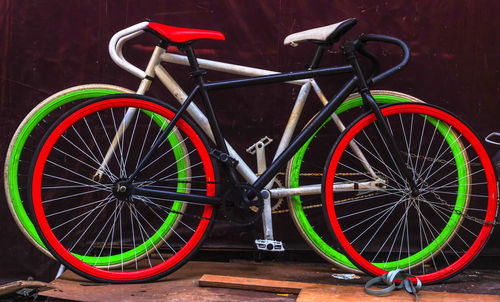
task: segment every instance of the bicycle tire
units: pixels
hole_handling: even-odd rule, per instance
[[[329,231],[317,216],[322,215],[321,202],[308,200],[312,196],[304,196],[296,195],[288,198],[288,206],[293,220],[299,232],[308,245],[319,255],[327,261],[344,270],[356,273],[360,272],[341,251],[340,247],[334,248],[335,240],[328,236]],[[321,166],[314,167],[304,164],[311,160],[315,160],[320,162],[319,155],[324,153],[325,146],[320,146],[314,143],[314,141],[325,139],[325,133],[330,133],[331,129],[327,129],[329,124],[333,124],[331,117],[314,134],[295,155],[289,163],[287,169],[286,178],[286,182],[289,187],[299,187],[299,184],[307,184],[312,181],[306,178],[308,177],[303,175],[302,170],[310,170],[319,172],[312,176],[314,183],[320,182],[319,178],[323,177],[322,168]],[[410,102],[425,103],[421,100],[409,95],[394,91],[380,90],[371,91],[374,98],[379,105],[386,104],[406,102]],[[361,97],[357,92],[349,96],[343,104],[336,110],[336,114],[344,118],[342,114],[356,108],[361,108],[363,105]],[[460,171],[462,175],[468,175],[468,164]],[[458,142],[456,147],[452,151],[456,154],[460,153],[460,142]],[[466,155],[462,154],[461,158],[457,158],[457,161],[463,161],[467,162]],[[309,215],[303,208],[311,208]],[[312,199],[322,199],[318,196],[313,196]],[[434,253],[439,252],[439,248],[436,248]],[[357,111],[354,115],[358,115]],[[468,181],[467,177],[464,181]]]
[[[309,197],[297,195],[287,198],[289,211],[293,221],[301,236],[314,251],[325,260],[344,270],[356,273],[361,272],[343,254],[335,249],[330,242],[326,242],[325,234],[328,230],[320,230],[320,227],[314,223],[314,218],[309,219],[308,216],[318,215],[322,215],[321,208],[319,208],[320,213],[307,214],[303,207],[314,207],[313,201],[303,200]],[[301,148],[288,163],[286,174],[286,186],[292,188],[297,188],[302,184],[306,184],[310,181],[304,175],[303,170],[308,170],[308,167],[304,167],[304,161],[313,160],[320,162],[323,160],[318,159],[318,153],[324,153],[324,147],[320,146],[314,146],[314,141],[323,138],[319,138],[324,132],[328,132],[327,125],[333,124],[332,118],[329,118],[311,137]],[[384,90],[373,90],[371,93],[378,104],[384,104],[400,102],[424,102],[416,98],[399,92]],[[359,93],[354,93],[349,96],[335,112],[341,118],[343,113],[354,108],[361,108],[363,104],[361,97]],[[316,169],[318,175],[317,180],[319,184],[322,176],[323,165],[312,168],[310,170]],[[322,206],[319,195],[311,198],[317,198],[316,205]],[[322,225],[323,220],[319,220]],[[315,150],[310,151],[311,147]],[[326,154],[324,154],[326,160]]]
[[[25,146],[37,144],[49,126],[43,121],[54,111],[69,103],[78,102],[92,98],[115,93],[132,93],[132,91],[122,87],[106,84],[87,84],[73,87],[63,90],[48,97],[41,102],[30,111],[19,125],[11,139],[6,156],[4,166],[4,187],[7,204],[13,218],[19,228],[25,237],[39,250],[48,256],[54,258],[43,245],[29,217],[23,204],[26,197],[20,192],[24,189],[19,187],[20,178],[28,174],[28,167],[21,167],[20,164],[21,157],[27,153]],[[33,141],[30,145],[28,140]],[[37,131],[38,128],[42,128],[41,130]]]
[[[389,105],[382,110],[408,168],[420,192],[411,192],[406,182],[394,165],[394,158],[385,145],[378,140],[373,143],[372,138],[378,137],[379,129],[374,125],[375,115],[369,113],[361,117],[349,127],[337,141],[325,166],[322,188],[325,217],[335,237],[350,260],[359,268],[372,275],[384,275],[387,271],[399,268],[406,269],[423,283],[437,283],[458,274],[479,254],[490,236],[497,213],[497,197],[496,176],[490,159],[481,142],[470,128],[452,114],[438,107],[425,104],[406,103]],[[379,187],[381,194],[368,197],[366,202],[334,202],[334,197],[340,199],[354,192],[333,192],[334,181],[361,182],[360,177],[338,176],[345,172],[358,170],[353,153],[345,148],[352,140],[362,147],[369,156],[369,162],[383,182]],[[457,155],[451,152],[454,142],[461,142],[460,153],[467,153],[467,162],[461,163],[469,167],[467,178],[468,182],[463,182],[459,176],[461,167],[456,162]],[[364,173],[363,180],[376,180]],[[442,125],[447,128],[445,135],[440,128]],[[385,267],[389,263],[397,267]],[[430,153],[432,160],[426,160]],[[440,252],[434,253],[437,246]],[[439,130],[442,136],[436,135]]]
[[[119,283],[143,282],[157,279],[179,268],[201,245],[212,225],[216,209],[212,206],[188,203],[197,214],[184,217],[168,242],[162,239],[167,251],[154,251],[161,260],[158,264],[148,253],[147,261],[140,264],[135,260],[135,268],[122,266],[121,271],[89,265],[81,259],[86,257],[98,260],[110,244],[109,253],[113,255],[113,244],[117,250],[119,241],[121,255],[130,254],[138,248],[148,250],[148,245],[154,248],[151,237],[157,235],[172,211],[165,203],[183,202],[175,200],[158,201],[158,198],[147,198],[134,195],[117,199],[111,184],[127,176],[148,148],[157,140],[163,128],[175,114],[175,110],[155,99],[136,95],[114,95],[85,102],[62,116],[51,128],[39,145],[31,165],[30,182],[32,189],[30,208],[36,220],[35,226],[43,242],[54,256],[72,271],[92,280]],[[191,190],[203,195],[214,196],[217,168],[211,160],[206,147],[208,142],[202,132],[187,119],[180,119],[174,129],[181,132],[190,151],[188,156],[198,161],[189,168],[195,172],[184,182],[191,182]],[[136,185],[153,188],[157,185],[167,188],[170,181],[178,182],[177,177],[167,174],[177,170],[171,168],[177,160],[170,152],[172,148],[163,142],[157,152],[161,155],[149,163],[136,181]],[[91,176],[96,169],[96,158],[91,158],[96,154],[102,154],[103,146],[111,144],[108,132],[118,132],[120,117],[130,107],[138,108],[131,128],[124,130],[115,150],[119,155],[106,164],[106,173],[97,185]],[[74,217],[59,221],[56,216],[91,206],[90,210]],[[90,225],[67,238],[90,215],[95,215]],[[115,209],[108,215],[99,216],[110,203]],[[162,125],[151,122],[159,115],[166,122]],[[131,148],[137,137],[141,139],[140,148]],[[76,205],[66,201],[77,196],[80,203]],[[89,123],[101,126],[98,132],[90,129]],[[155,164],[160,158],[162,162],[170,162],[169,166]],[[130,222],[122,221],[127,209]],[[102,224],[102,228],[90,227],[97,221]],[[149,233],[141,223],[147,223],[151,229]],[[81,151],[92,143],[89,153]],[[87,215],[75,225],[73,221]],[[63,186],[56,181],[73,184]],[[63,168],[71,162],[71,169]],[[108,222],[114,218],[108,230]],[[151,131],[151,124],[156,129]],[[87,157],[92,159],[86,163]]]
[[[29,162],[29,158],[32,154],[39,140],[45,133],[48,127],[55,119],[49,115],[57,110],[64,110],[64,108],[89,99],[106,95],[120,93],[132,93],[132,91],[122,87],[106,84],[87,84],[69,88],[55,94],[47,98],[36,106],[21,122],[11,140],[6,157],[4,169],[4,184],[7,202],[13,218],[21,231],[30,242],[38,249],[51,258],[55,259],[45,247],[39,237],[33,224],[24,207],[23,202],[27,197],[26,189],[21,189],[20,182],[24,187],[26,184],[24,177],[28,174],[29,167],[25,165],[20,165],[20,162],[25,161]],[[174,154],[179,158],[183,157],[183,145],[177,143],[183,139],[176,136],[168,138],[172,146],[179,145]],[[183,161],[179,163],[179,170],[184,170],[184,166],[188,165],[189,157],[184,157]],[[189,184],[179,184],[179,192],[189,191]],[[182,212],[184,205],[177,205],[176,209]],[[111,261],[115,265],[121,265],[118,260]],[[173,230],[178,222],[171,221]],[[182,174],[189,175],[189,170],[185,170]],[[165,234],[165,237],[171,236],[171,232]],[[145,257],[144,253],[138,257]],[[161,244],[160,240],[157,244]],[[131,259],[128,261],[135,261]]]

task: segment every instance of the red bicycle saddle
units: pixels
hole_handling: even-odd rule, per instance
[[[180,43],[186,42],[198,39],[206,39],[221,40],[225,40],[225,36],[221,33],[216,31],[195,29],[175,27],[152,22],[150,22],[148,26],[150,28],[167,39],[173,42]]]

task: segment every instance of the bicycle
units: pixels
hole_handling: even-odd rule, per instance
[[[321,189],[329,222],[340,243],[356,266],[371,273],[380,274],[387,266],[406,267],[423,273],[418,276],[424,282],[437,282],[458,273],[479,253],[491,231],[496,212],[496,178],[489,159],[480,141],[460,120],[434,106],[422,104],[396,104],[379,109],[367,87],[396,72],[408,62],[409,50],[401,40],[381,35],[362,35],[353,41],[346,41],[341,46],[349,65],[317,69],[322,53],[354,25],[356,20],[349,20],[330,26],[327,35],[324,28],[289,36],[291,41],[313,40],[319,46],[309,70],[243,79],[205,83],[191,44],[191,38],[225,38],[218,32],[179,29],[148,22],[140,26],[149,28],[161,38],[160,45],[156,48],[142,84],[147,85],[159,53],[170,45],[186,52],[196,85],[178,111],[150,98],[133,95],[122,95],[100,98],[86,102],[69,111],[52,126],[40,144],[31,168],[32,209],[41,238],[53,255],[73,270],[94,280],[110,280],[116,282],[149,281],[179,268],[197,249],[210,229],[217,206],[221,207],[231,219],[251,222],[259,215],[274,189],[266,188],[276,174],[323,124],[349,95],[357,88],[369,111],[346,129],[337,141],[326,164],[321,188],[313,185],[289,190],[290,195]],[[353,73],[352,77],[339,92],[316,116],[260,176],[251,177],[250,182],[241,183],[236,173],[240,163],[227,148],[210,103],[208,91],[330,75],[338,73]],[[54,197],[56,187],[52,186],[49,193],[43,186],[52,175],[47,172],[73,175],[77,173],[58,162],[54,152],[75,146],[64,143],[70,135],[90,151],[103,139],[109,152],[100,152],[91,166],[75,156],[66,153],[64,165],[73,160],[73,166],[92,174],[93,193],[101,192],[101,200],[93,198],[93,211],[99,211],[93,222],[112,201],[116,203],[102,229],[85,242],[80,241],[89,229],[80,231],[80,237],[65,246],[61,244],[67,234],[56,238],[51,227],[56,221],[52,217],[62,211],[46,215],[44,211],[52,210],[49,202],[84,195],[77,193]],[[410,248],[408,235],[401,238],[399,253],[393,253],[394,242],[389,251],[379,249],[369,261],[362,255],[388,219],[384,220],[374,235],[361,248],[352,246],[367,229],[351,241],[344,234],[368,219],[358,219],[358,224],[342,230],[336,210],[352,210],[348,202],[333,203],[333,191],[337,194],[361,194],[370,199],[370,205],[391,215],[398,206],[405,206],[400,221],[406,221],[402,233],[409,233],[408,215],[410,207],[415,208],[419,219],[425,213],[441,220],[431,229],[426,222],[433,239],[423,238]],[[133,251],[144,251],[150,267],[142,270],[135,259],[135,271],[126,271],[123,259],[133,255],[125,255],[123,244],[131,240],[120,241],[121,272],[112,271],[109,261],[107,269],[89,265],[70,252],[78,245],[84,257],[100,258],[111,235],[109,251],[113,249],[116,223],[122,224],[122,209],[128,209]],[[365,44],[372,41],[394,44],[404,51],[404,59],[399,65],[366,80],[359,66],[355,53],[369,54],[364,49]],[[151,226],[154,238],[171,215],[182,216],[177,227],[186,227],[187,231],[167,226],[178,238],[158,239],[174,253],[171,258],[165,260],[155,244],[142,225],[138,226],[141,239],[135,237],[134,222],[140,224],[140,218]],[[184,114],[197,93],[203,101],[216,146],[213,150],[202,131]],[[169,180],[168,170],[179,161],[169,150],[174,150],[180,145],[179,152],[189,156],[190,175]],[[425,168],[425,160],[418,162],[426,125],[431,128],[428,145],[424,145],[425,155],[435,154],[436,158]],[[136,131],[142,131],[144,139],[138,155],[129,153]],[[442,184],[438,188],[456,196],[456,205],[449,205],[432,186]],[[436,258],[445,256],[450,248],[458,257],[442,269]],[[152,179],[164,173],[162,188],[173,181],[175,192],[160,190]],[[405,129],[403,119],[409,114],[410,141],[395,141]],[[100,250],[94,244],[113,217],[113,224]],[[95,125],[100,124],[104,130],[96,139],[87,121],[94,112]],[[460,254],[452,248],[466,239],[472,242],[466,252]],[[163,262],[154,266],[147,251],[153,247]],[[173,134],[183,139],[169,149],[164,141]],[[419,143],[412,140],[414,124],[422,127]],[[162,168],[154,164],[160,159],[164,160],[169,156],[173,165]],[[400,194],[399,198],[388,209],[386,201],[380,204],[380,198],[386,199]],[[364,148],[363,157],[346,149],[348,145]],[[230,181],[218,182],[219,164]],[[478,157],[484,170],[469,172]],[[128,125],[134,124],[127,150],[125,143]],[[84,129],[90,143],[85,143],[82,132],[69,132],[79,126]],[[158,126],[156,137],[148,138],[150,125]],[[136,206],[150,211],[147,219],[138,213]],[[381,153],[368,137],[381,138],[376,143],[385,150]],[[485,211],[476,206],[486,197],[488,203]],[[129,156],[138,161],[134,168],[127,167]],[[338,161],[351,172],[337,172]],[[366,214],[370,209],[347,214],[351,217]],[[482,220],[482,227],[474,228],[466,224]],[[408,241],[407,253],[402,257],[402,241]],[[432,146],[437,133],[441,137],[440,146]],[[182,211],[173,208],[177,203],[188,204]],[[187,183],[190,187],[188,193],[178,187]],[[167,216],[162,218],[153,208],[163,210]],[[424,263],[430,259],[435,268],[426,268]],[[102,119],[100,109],[107,112],[108,119]],[[114,130],[114,138],[109,136],[105,129]],[[439,172],[440,180],[428,183]],[[416,160],[412,160],[414,147],[418,150]],[[461,175],[465,169],[466,175],[455,180],[454,175]],[[487,189],[488,195],[473,193]],[[397,224],[396,238],[403,224]],[[189,232],[190,239],[185,239],[182,232]],[[400,122],[402,129],[395,129],[396,122]],[[407,154],[398,152],[402,145]],[[66,211],[88,206],[84,204]],[[138,247],[135,243],[136,239],[142,242]],[[257,215],[250,207],[258,208]],[[334,182],[336,176],[342,182]],[[435,204],[441,204],[438,212]],[[193,219],[195,227],[189,227]],[[434,197],[438,202],[429,202]],[[176,168],[175,175],[182,169]]]
[[[132,91],[118,86],[103,84],[90,84],[69,88],[46,98],[28,114],[18,127],[10,143],[5,162],[4,173],[4,183],[7,203],[16,222],[23,233],[36,247],[47,255],[53,257],[51,253],[45,248],[23,206],[27,190],[24,178],[28,173],[28,167],[22,162],[29,162],[40,138],[55,119],[49,115],[56,110],[66,110],[73,104],[88,99],[114,93],[132,93]],[[319,181],[311,183],[317,184],[315,190],[309,190],[309,195],[294,195],[279,193],[275,189],[272,193],[273,197],[279,195],[288,196],[288,210],[274,210],[282,200],[272,207],[272,214],[289,211],[301,235],[312,248],[322,257],[335,265],[354,272],[359,272],[349,260],[334,248],[323,235],[326,230],[319,230],[322,226],[315,223],[317,219],[309,218],[321,205],[319,195]],[[285,181],[286,187],[296,188],[307,179],[302,179],[322,173],[300,173],[309,169],[308,164],[310,158],[316,158],[319,152],[313,152],[317,139],[312,137],[297,153],[288,165]],[[314,91],[323,105],[327,104],[328,100],[313,78],[307,81],[301,80],[290,82],[301,87],[288,123],[280,143],[280,149],[283,150],[294,132],[303,107],[310,91]],[[247,76],[255,76],[273,74],[278,72],[207,60],[198,59],[199,64],[204,68]],[[142,74],[132,67],[123,57],[121,50],[125,42],[137,36],[140,32],[127,30],[116,34],[110,45],[110,55],[127,70],[143,78]],[[256,240],[257,249],[271,251],[284,251],[283,244],[279,241],[274,240],[271,212],[267,209],[263,215],[265,239]],[[188,96],[161,65],[155,65],[155,72],[166,88],[182,103]],[[408,101],[422,102],[415,98],[396,91],[370,91],[379,104]],[[337,115],[343,116],[345,112],[362,105],[361,97],[357,94],[352,94],[331,117],[341,132],[346,127]],[[258,173],[265,170],[264,149],[269,140],[264,140],[253,145],[252,149],[258,160]],[[159,56],[162,61],[171,63],[189,65],[187,57],[164,52]],[[327,122],[321,128],[320,133],[316,132],[315,137],[324,132],[330,133]],[[101,261],[119,266],[122,259],[114,257],[113,261]],[[247,171],[247,175],[254,175],[253,171],[242,162],[242,169]],[[137,93],[142,94],[146,92],[143,85]],[[92,265],[92,261],[85,257],[84,261]],[[144,250],[138,254],[144,257]],[[199,110],[193,107],[200,117]]]

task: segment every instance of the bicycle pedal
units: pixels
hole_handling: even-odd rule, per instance
[[[280,241],[264,239],[256,239],[255,242],[256,245],[258,250],[268,251],[273,252],[284,252],[285,250],[282,242]]]
[[[260,144],[261,144],[260,148],[264,147],[270,144],[273,140],[267,136],[264,137],[257,142],[245,150],[247,152],[253,155],[256,153],[257,146]]]

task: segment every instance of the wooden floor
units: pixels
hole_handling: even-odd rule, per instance
[[[366,295],[363,290],[363,285],[370,278],[366,276],[356,276],[360,279],[344,280],[335,278],[331,275],[343,273],[327,264],[317,263],[285,263],[281,262],[261,263],[255,263],[250,261],[222,262],[191,261],[176,272],[165,278],[153,283],[128,285],[114,285],[91,282],[72,273],[67,271],[59,278],[50,283],[55,289],[41,292],[41,296],[48,297],[48,302],[60,299],[79,301],[296,301],[300,295],[299,301],[318,301],[341,297],[344,300],[357,301],[361,300],[370,301],[381,301],[381,298]],[[419,297],[419,301],[434,301],[438,298],[465,301],[481,301],[485,300],[500,301],[500,277],[500,272],[496,271],[480,270],[482,271],[469,270],[443,284],[425,286],[422,293]],[[277,293],[251,290],[211,287],[199,287],[198,280],[206,274],[284,281],[288,281],[312,284],[317,284],[316,289],[292,290],[288,293]],[[390,294],[382,300],[414,301],[414,297],[404,292]],[[467,293],[460,295],[434,294],[428,291]],[[304,299],[306,294],[314,300]]]

